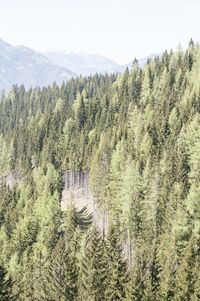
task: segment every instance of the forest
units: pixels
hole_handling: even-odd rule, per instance
[[[97,74],[93,76],[73,78],[59,86],[55,83],[51,86],[26,90],[23,86],[14,86],[8,94],[2,93],[0,106],[0,301],[7,301],[165,301],[200,301],[200,46],[191,40],[186,51],[179,47],[177,51],[165,52],[159,56],[148,60],[143,69],[139,67],[137,60],[133,62],[132,68],[121,74]],[[61,210],[62,193],[64,185],[63,176],[67,173],[87,173],[89,177],[88,184],[97,208],[106,220],[105,227],[101,227],[87,207],[77,208],[72,198],[66,210]]]

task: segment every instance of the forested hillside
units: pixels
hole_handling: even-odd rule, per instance
[[[159,57],[149,60],[142,70],[135,60],[131,70],[125,70],[124,75],[98,75],[73,79],[59,87],[55,84],[51,87],[31,89],[27,91],[22,87],[14,86],[8,95],[2,97],[0,104],[0,171],[1,175],[0,198],[0,300],[39,301],[102,301],[106,300],[145,301],[200,301],[200,46],[190,41],[187,51],[166,52]],[[63,186],[63,175],[67,172],[88,172],[90,189],[98,208],[104,212],[108,218],[108,226],[104,229],[100,228],[86,208],[76,208],[72,200],[66,211],[61,211],[61,198]],[[7,176],[17,178],[13,185],[8,185]]]

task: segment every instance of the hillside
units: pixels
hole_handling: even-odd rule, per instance
[[[99,55],[95,55],[80,53],[81,52],[55,51],[51,51],[47,52],[42,53],[53,62],[56,64],[67,68],[79,75],[89,75],[97,73],[114,72],[112,71],[117,70],[120,65],[112,60],[105,57]]]
[[[124,72],[127,67],[131,69],[133,61],[123,65],[121,65],[108,58],[98,55],[86,54],[78,52],[60,51],[37,52],[25,46],[13,46],[0,39],[0,92],[4,89],[7,93],[11,89],[13,85],[24,85],[26,89],[33,87],[42,87],[51,85],[55,82],[60,85],[67,80],[80,75],[85,76],[93,75],[97,73],[108,73],[108,74],[117,72],[121,73]],[[138,59],[139,66],[143,68],[148,58]],[[150,55],[148,59],[156,57],[154,55]]]
[[[33,50],[23,46],[13,46],[7,43],[0,39],[0,90],[4,89],[4,90],[8,91],[14,84],[22,84],[27,88],[39,86],[42,87],[51,84],[55,81],[59,84],[76,75],[66,68],[53,63],[41,54],[36,52]]]
[[[19,301],[39,300],[108,301],[112,300],[133,301],[195,301],[200,299],[200,191],[200,47],[191,41],[186,52],[180,49],[176,52],[165,53],[148,61],[142,69],[135,61],[131,70],[119,75],[97,75],[72,79],[60,86],[55,85],[41,89],[37,88],[25,91],[23,87],[14,87],[8,95],[3,97],[0,103],[0,171],[6,181],[0,185],[0,262],[4,272],[2,279],[10,277],[7,285],[2,281],[1,287],[7,289],[9,295],[16,296]],[[15,181],[17,185],[6,185],[7,178],[12,179],[12,175],[20,174],[20,181]]]

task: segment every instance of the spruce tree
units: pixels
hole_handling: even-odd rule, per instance
[[[83,258],[81,264],[81,278],[80,280],[81,284],[80,297],[82,301],[87,299],[92,301],[98,301],[105,300],[105,292],[107,285],[108,280],[107,277],[107,264],[108,266],[107,258],[105,250],[105,243],[97,227],[98,226],[93,225],[87,236],[84,248]]]
[[[106,300],[116,301],[117,300],[123,300],[124,297],[125,299],[126,293],[126,285],[128,280],[127,275],[127,266],[125,260],[124,260],[122,251],[120,235],[120,227],[119,223],[112,223],[109,228],[109,230],[107,240],[107,245],[108,267],[108,275],[109,279],[108,284],[106,288]]]
[[[48,280],[47,289],[48,289],[47,293],[49,300],[62,301],[60,300],[67,301],[71,301],[76,300],[78,291],[77,285],[78,277],[77,273],[78,273],[76,262],[76,260],[66,247],[65,241],[63,237],[60,237],[52,253],[50,260],[48,271],[47,282]]]
[[[0,268],[0,300],[3,301],[12,301],[17,300],[12,294],[12,289],[13,283],[11,279],[11,278],[8,277],[5,270],[1,265]]]

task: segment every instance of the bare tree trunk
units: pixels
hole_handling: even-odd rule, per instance
[[[71,170],[70,173],[70,191],[72,188],[73,183],[72,185],[73,182],[73,175]]]
[[[87,171],[86,176],[86,196],[88,199],[89,195],[88,187],[89,185],[89,175]]]
[[[80,197],[80,173],[78,170],[77,175],[77,185],[78,193],[78,197]]]
[[[128,251],[127,249],[128,253],[127,251],[128,261],[128,267],[130,270],[132,263],[132,251],[131,240],[130,235],[130,231],[128,228],[127,233],[127,245]]]
[[[66,170],[64,180],[64,189],[67,190],[68,188],[68,173]]]
[[[83,172],[81,172],[81,195],[83,195]]]

